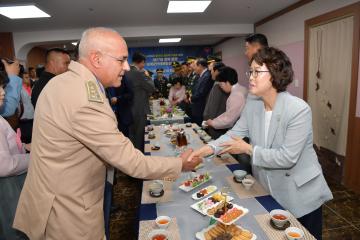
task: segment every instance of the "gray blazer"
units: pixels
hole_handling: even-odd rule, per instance
[[[278,94],[271,118],[268,134],[267,144],[265,146],[264,114],[265,116],[264,103],[260,98],[249,98],[242,113],[240,118],[233,128],[217,140],[209,143],[217,152],[222,149],[218,146],[222,143],[229,140],[230,136],[249,137],[254,149],[252,157],[252,162],[253,174],[261,183],[282,206],[290,211],[297,218],[301,217],[317,209],[325,202],[332,199],[332,194],[324,178],[323,173],[313,146],[312,114],[310,108],[306,102],[286,92]]]

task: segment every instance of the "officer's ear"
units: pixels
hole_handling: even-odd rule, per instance
[[[101,68],[102,66],[102,56],[101,52],[97,51],[96,51],[89,53],[89,59],[92,65],[96,68]]]

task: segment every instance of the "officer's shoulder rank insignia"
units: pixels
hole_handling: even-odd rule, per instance
[[[91,81],[87,81],[86,84],[88,99],[88,100],[92,102],[96,102],[103,103],[104,101],[102,96],[100,92],[99,91],[98,87],[97,87],[95,82]]]

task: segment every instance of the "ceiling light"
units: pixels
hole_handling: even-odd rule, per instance
[[[34,18],[37,18],[50,17],[50,15],[41,10],[37,7],[33,5],[27,5],[25,6],[12,6],[0,7],[0,14],[1,14],[11,19]]]
[[[199,1],[169,1],[167,12],[168,13],[199,13],[204,12],[211,2],[212,1],[207,1],[201,0]]]
[[[71,44],[75,46],[77,46],[78,42],[72,42]]]
[[[169,43],[180,42],[181,40],[181,38],[161,38],[163,39],[159,39],[159,43]]]

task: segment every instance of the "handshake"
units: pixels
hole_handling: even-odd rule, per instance
[[[194,156],[193,153],[194,153],[193,149],[189,148],[178,157],[182,158],[182,171],[184,172],[193,171],[201,162],[202,164],[202,157],[198,156]]]
[[[182,170],[183,172],[195,170],[193,169],[201,163],[202,163],[203,157],[204,157],[213,153],[213,149],[206,145],[201,148],[195,151],[194,152],[191,148],[182,153],[180,156],[182,159],[183,164],[182,166]]]

